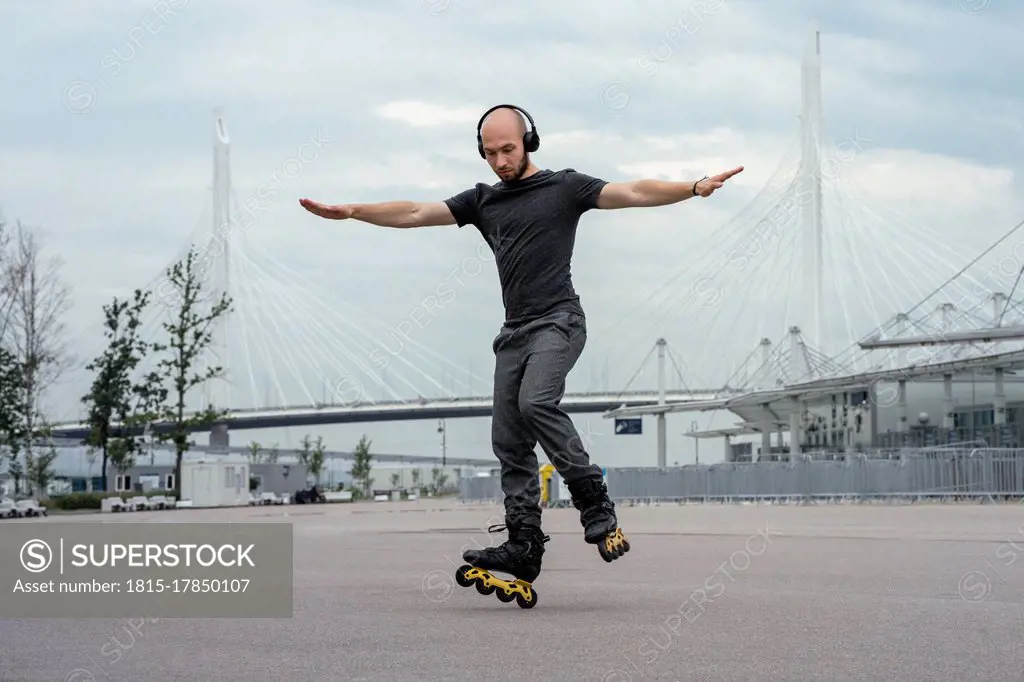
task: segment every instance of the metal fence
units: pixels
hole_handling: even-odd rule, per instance
[[[984,449],[962,450],[937,448],[928,450],[844,454],[820,453],[798,456],[790,461],[746,463],[723,463],[666,468],[647,467],[607,469],[607,480],[610,496],[619,503],[646,504],[657,502],[752,502],[793,503],[883,500],[891,501],[944,500],[1024,500],[1024,449]],[[462,479],[461,498],[464,502],[498,502],[502,500],[499,476]],[[558,484],[553,483],[551,506],[566,506],[569,500],[558,499]]]
[[[503,500],[503,496],[500,483],[500,475],[481,477],[464,477],[459,480],[460,492],[460,500],[467,502],[488,502],[493,503]]]

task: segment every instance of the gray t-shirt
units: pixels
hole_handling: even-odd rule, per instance
[[[478,229],[495,254],[505,310],[506,325],[516,327],[558,310],[573,309],[582,315],[583,311],[571,280],[571,262],[578,222],[583,213],[596,207],[599,194],[607,182],[569,169],[560,171],[542,170],[525,179],[488,185],[481,183],[444,201],[461,227],[470,223]]]

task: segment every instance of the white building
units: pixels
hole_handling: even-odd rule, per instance
[[[725,438],[727,461],[748,458],[741,454],[745,449],[752,459],[812,451],[850,452],[859,450],[938,446],[961,442],[966,447],[1024,447],[1024,378],[1015,373],[1024,368],[1024,351],[1014,351],[952,361],[933,363],[792,384],[781,388],[753,391],[737,397],[660,407],[622,408],[613,416],[624,417],[663,412],[688,412],[726,409],[742,419],[734,427],[687,434],[699,438]],[[760,441],[747,448],[732,446],[732,438],[760,434]]]
[[[192,507],[209,507],[244,506],[248,505],[249,482],[249,459],[242,455],[221,454],[214,456],[184,456],[181,466],[181,501],[190,501]]]

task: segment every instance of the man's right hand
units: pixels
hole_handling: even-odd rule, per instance
[[[308,199],[304,198],[299,200],[300,205],[313,214],[323,218],[337,220],[343,220],[352,218],[354,210],[352,206],[344,204],[336,205],[327,205]]]
[[[353,219],[380,226],[398,228],[410,228],[439,225],[453,225],[457,222],[445,202],[430,202],[394,201],[369,204],[349,204],[327,205],[307,199],[300,199],[299,203],[308,211],[320,217],[335,220]]]

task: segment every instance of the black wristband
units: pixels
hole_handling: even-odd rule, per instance
[[[692,190],[693,197],[694,196],[698,196],[697,189],[697,185],[702,181],[708,179],[708,176],[704,176],[704,177],[694,183]]]

